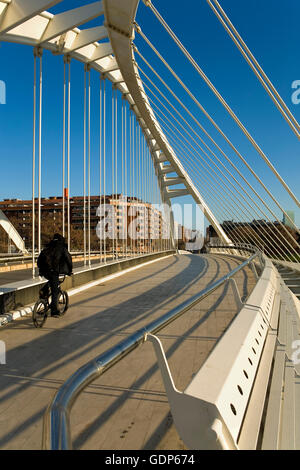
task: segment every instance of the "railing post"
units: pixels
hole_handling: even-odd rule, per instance
[[[264,255],[260,252],[258,252],[258,255],[257,255],[259,259],[261,266],[261,270],[265,269],[264,268],[265,262],[263,256]]]
[[[252,270],[256,280],[260,279],[259,278],[254,262],[253,260],[250,264],[251,270]]]
[[[243,306],[244,305],[241,298],[236,282],[233,278],[230,278],[226,281],[232,284],[231,285],[236,302],[237,305],[239,309],[240,310]]]

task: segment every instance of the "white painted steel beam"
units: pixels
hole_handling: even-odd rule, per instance
[[[164,177],[163,176],[162,181],[163,186],[167,187],[170,186],[182,184],[184,183],[184,181],[182,177],[177,177],[171,178],[173,177],[166,178],[168,177]]]
[[[162,153],[160,153],[159,158],[158,156],[156,160],[159,164],[160,163],[168,162],[168,160],[164,154]]]
[[[109,64],[108,66],[106,61],[105,63],[106,64],[102,66],[102,62],[101,62],[103,59],[102,59],[92,62],[98,64],[103,70],[106,74],[110,74],[108,73],[113,72],[119,70],[119,67],[117,61],[112,57],[108,56],[104,58],[105,61],[107,58],[107,60]]]
[[[92,62],[96,61],[113,54],[113,51],[111,46],[110,43],[102,43],[104,44],[99,44],[95,50],[94,54],[91,56],[90,61],[91,62]]]
[[[170,199],[177,197],[180,197],[191,194],[187,188],[183,189],[167,189],[166,187],[165,192]]]
[[[13,225],[1,210],[0,211],[0,225],[5,231],[9,237],[11,239],[18,249],[24,253],[28,253],[25,247],[25,245],[24,241],[18,232]]]
[[[101,1],[99,1],[71,10],[66,11],[62,13],[55,15],[50,21],[40,41],[42,43],[49,41],[54,38],[74,28],[94,19],[95,18],[103,14],[103,5]]]
[[[60,3],[62,0],[43,1],[41,0],[12,0],[8,5],[4,11],[0,18],[0,34],[3,34],[12,29],[25,22],[31,18],[37,15],[43,11],[51,7],[56,4]]]
[[[174,168],[170,165],[164,166],[161,164],[159,165],[160,171],[160,172],[163,176],[164,175],[175,172]]]
[[[108,37],[108,33],[106,28],[104,27],[106,26],[96,26],[98,27],[91,28],[84,30],[80,31],[77,35],[70,48],[68,48],[68,52],[72,52],[84,47],[88,45],[96,42]]]

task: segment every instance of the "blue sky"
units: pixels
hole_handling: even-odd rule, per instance
[[[193,0],[187,3],[188,9],[181,1],[157,0],[153,3],[253,136],[299,199],[300,153],[299,142],[273,104],[262,87],[205,1]],[[221,0],[220,3],[296,117],[300,122],[300,106],[292,103],[292,82],[300,79],[299,23],[300,5],[299,0],[246,0],[242,2],[235,0]],[[33,66],[32,49],[28,46],[0,43],[0,79],[6,83],[6,105],[0,105],[0,156],[2,164],[0,199],[10,197],[31,198],[32,148],[32,96]],[[218,101],[167,36],[149,9],[140,3],[137,19],[143,30],[226,133],[264,181],[286,210],[295,210],[296,222],[300,225],[300,215],[292,201]],[[62,112],[62,59],[46,51],[44,59],[43,178],[43,196],[61,194]],[[82,194],[82,153],[83,65],[72,61],[71,195]],[[173,88],[175,91],[233,160],[239,168],[243,168],[237,158],[195,106],[182,91],[138,36],[135,43]],[[98,139],[96,130],[99,123],[97,111],[97,95],[98,77],[92,73],[92,79],[95,89],[92,99],[92,131],[95,135],[92,141],[92,154],[95,161],[92,192],[97,193],[99,185],[97,179],[98,169],[97,165]],[[54,13],[84,4],[84,1],[65,1],[50,10]],[[255,188],[259,187],[252,175],[247,175]],[[83,27],[101,24],[100,18]],[[279,218],[283,217],[274,205],[270,203]]]

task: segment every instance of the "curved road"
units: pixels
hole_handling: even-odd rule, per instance
[[[0,339],[6,344],[6,365],[0,365],[0,449],[37,449],[41,448],[42,417],[55,392],[68,377],[81,366],[165,312],[171,309],[227,273],[239,264],[237,260],[216,255],[173,255],[71,297],[71,306],[65,317],[57,319],[49,318],[44,328],[39,330],[34,328],[30,318],[21,319],[0,330]],[[71,416],[73,444],[75,449],[185,449],[173,425],[164,388],[151,343],[146,342],[116,365],[82,393],[75,405]],[[183,391],[238,311],[227,284],[211,295],[159,333],[176,386]],[[235,277],[242,297],[247,297],[255,284],[254,277],[250,269],[246,268]]]

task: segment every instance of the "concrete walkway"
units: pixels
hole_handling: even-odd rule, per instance
[[[216,255],[176,255],[161,260],[110,281],[106,284],[100,284],[71,298],[71,306],[65,317],[57,319],[49,318],[43,329],[35,329],[30,318],[16,321],[0,331],[0,340],[6,343],[6,365],[0,365],[0,449],[41,449],[43,414],[55,392],[68,377],[84,364],[148,323],[187,299],[237,266],[236,260]],[[74,406],[71,416],[73,445],[75,449],[185,449],[173,425],[165,392],[152,345],[146,342],[116,365],[83,392]],[[176,386],[180,390],[184,390],[236,313],[237,309],[229,285],[221,288],[194,308],[160,332],[159,336],[162,341]],[[249,269],[245,269],[235,277],[242,297],[248,296],[255,283],[253,274]]]

